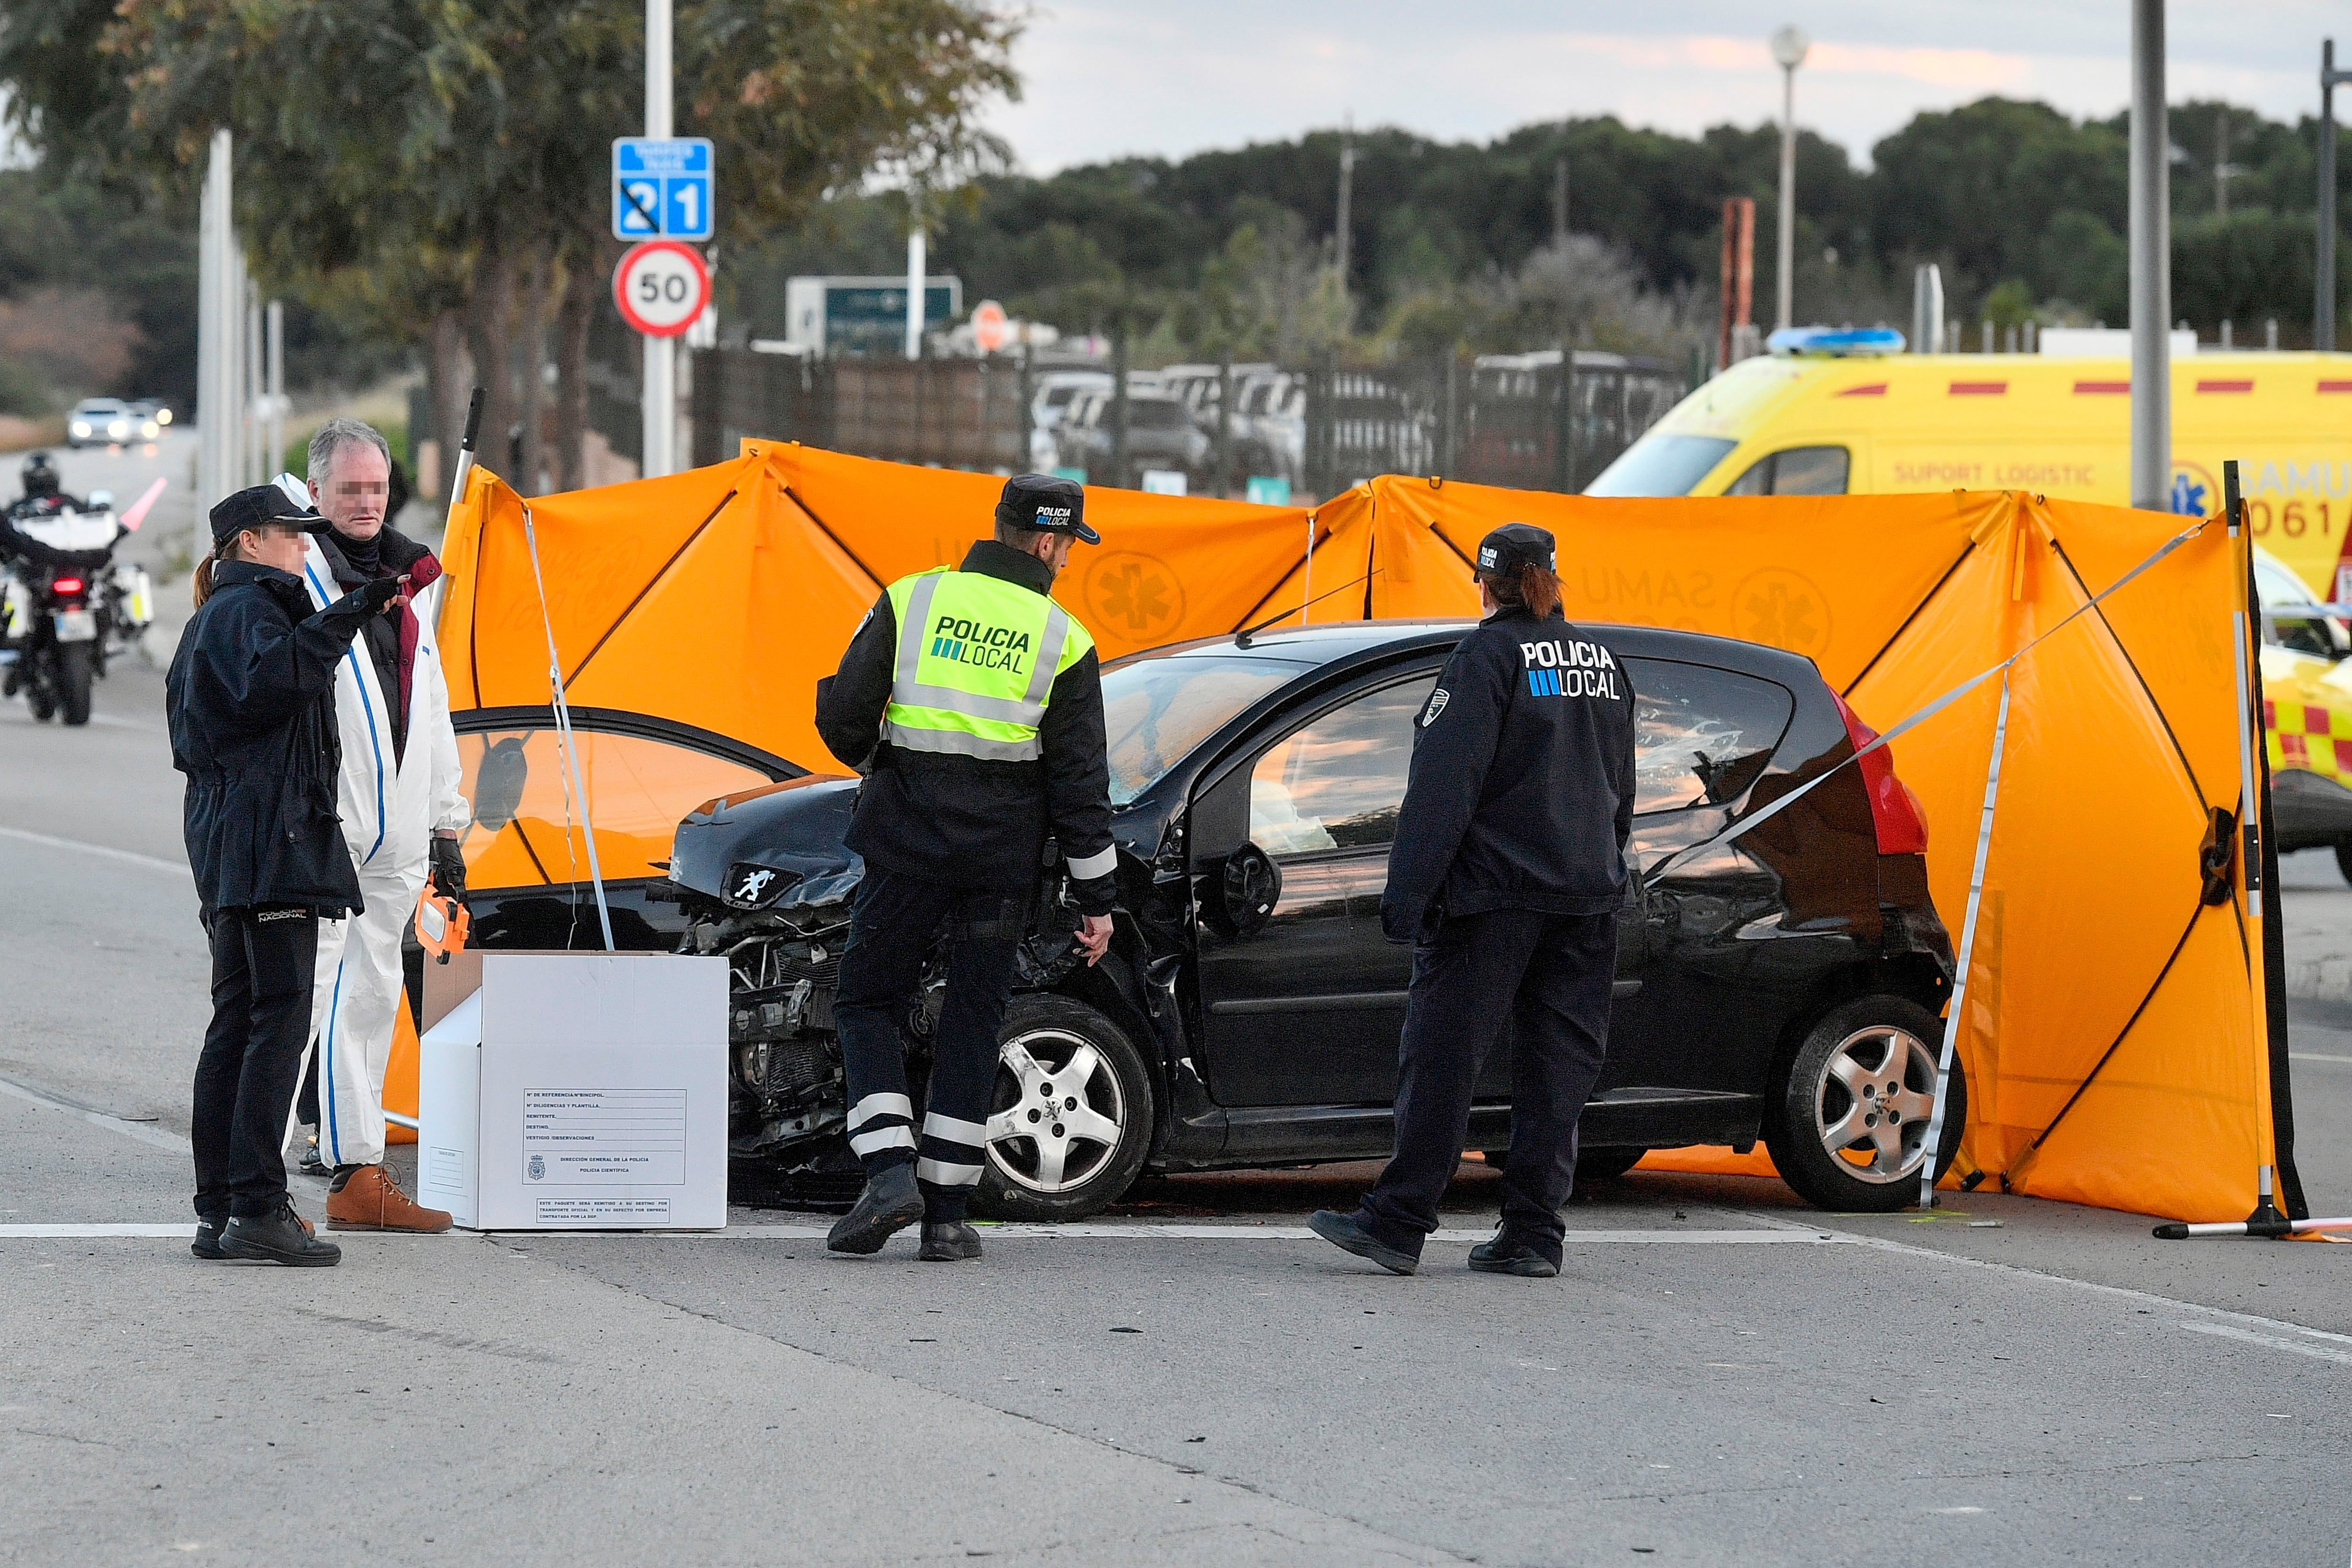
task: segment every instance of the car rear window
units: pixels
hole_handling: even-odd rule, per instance
[[[1636,814],[1644,815],[1727,803],[1741,795],[1761,775],[1793,715],[1793,694],[1776,682],[1711,666],[1631,657],[1624,661],[1636,693]]]

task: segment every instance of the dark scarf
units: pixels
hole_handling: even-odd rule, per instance
[[[338,529],[334,535],[335,541],[347,563],[366,580],[373,580],[383,574],[382,550],[383,534],[382,530],[363,541],[343,534]]]

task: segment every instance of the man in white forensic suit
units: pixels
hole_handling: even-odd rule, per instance
[[[317,1057],[319,1155],[333,1173],[326,1213],[331,1229],[437,1232],[450,1227],[449,1215],[417,1205],[386,1172],[383,1092],[403,984],[402,942],[429,875],[447,894],[463,895],[465,869],[459,840],[470,818],[434,626],[446,584],[433,552],[389,525],[390,454],[384,437],[360,420],[338,417],[322,426],[309,443],[308,482],[280,479],[328,520],[331,529],[311,536],[303,576],[314,601],[322,606],[371,580],[397,578],[404,590],[356,637],[337,674],[335,698],[341,750],[337,808],[364,898],[364,910],[344,921],[320,922],[310,1045]]]

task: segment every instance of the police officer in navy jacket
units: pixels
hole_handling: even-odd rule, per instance
[[[1510,522],[1481,541],[1475,571],[1486,617],[1456,648],[1421,714],[1381,911],[1386,936],[1417,946],[1401,1052],[1394,1157],[1353,1214],[1318,1211],[1310,1223],[1324,1237],[1398,1274],[1412,1274],[1463,1149],[1475,1082],[1490,1048],[1513,1048],[1512,1125],[1500,1230],[1470,1253],[1472,1268],[1528,1276],[1557,1275],[1576,1154],[1576,1125],[1603,1062],[1634,792],[1634,694],[1622,664],[1604,642],[1562,617],[1551,533]]]

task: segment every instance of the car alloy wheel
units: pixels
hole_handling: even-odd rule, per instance
[[[1826,1058],[1814,1090],[1814,1128],[1825,1151],[1853,1168],[1854,1178],[1879,1184],[1915,1179],[1925,1151],[1925,1137],[1933,1106],[1937,1060],[1926,1043],[1898,1025],[1866,1026],[1840,1040]]]
[[[1002,1043],[999,1075],[1014,1079],[1014,1104],[990,1116],[988,1130],[990,1160],[1016,1186],[1038,1194],[1059,1194],[1084,1184],[1116,1151],[1124,1132],[1127,1106],[1117,1078],[1098,1049],[1075,1033],[1051,1027],[1033,1029]]]
[[[1893,1212],[1915,1204],[1937,1080],[1941,1020],[1909,998],[1875,993],[1831,1007],[1784,1058],[1768,1095],[1763,1131],[1775,1167],[1784,1180],[1810,1204],[1832,1211]],[[1955,1062],[1937,1153],[1939,1180],[1956,1156],[1967,1120],[1966,1075]]]
[[[1033,994],[1014,997],[1007,1010],[989,1116],[983,1172],[973,1206],[989,1217],[1020,1220],[1068,1220],[1097,1212],[1122,1195],[1141,1168],[1154,1126],[1154,1092],[1141,1057],[1123,1031],[1093,1008],[1065,995]]]

